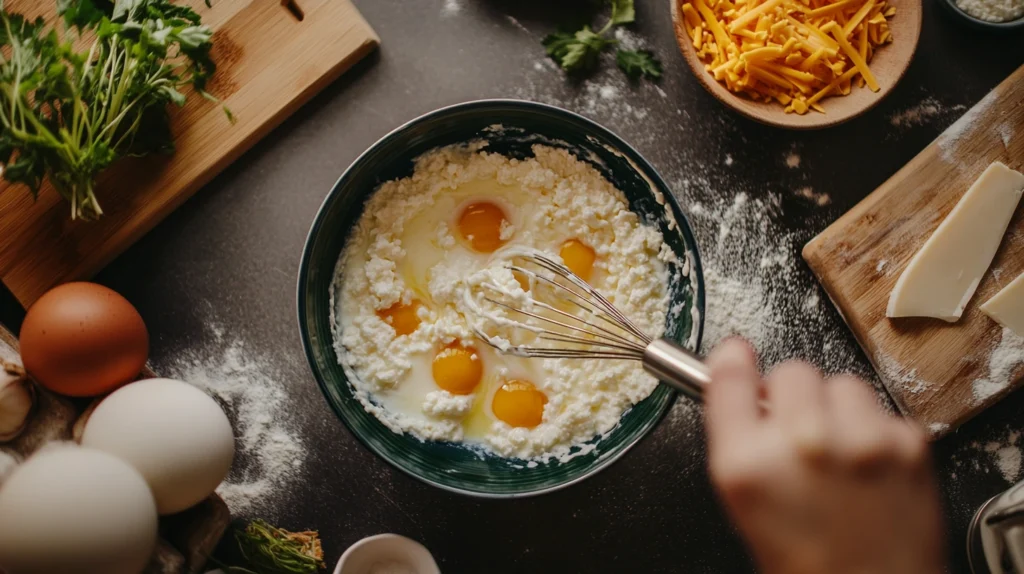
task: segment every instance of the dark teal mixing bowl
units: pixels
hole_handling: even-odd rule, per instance
[[[452,144],[481,140],[487,142],[487,150],[518,158],[532,157],[531,146],[538,143],[564,148],[594,167],[627,196],[631,208],[649,225],[658,226],[681,261],[687,258],[696,272],[689,275],[676,273],[670,287],[673,312],[667,319],[666,336],[679,341],[699,341],[703,326],[704,289],[697,247],[686,219],[662,178],[634,149],[603,127],[576,114],[547,105],[515,100],[485,100],[450,106],[420,117],[384,136],[352,164],[328,194],[311,227],[301,261],[297,293],[299,326],[307,357],[323,394],[341,420],[369,449],[399,469],[424,482],[448,490],[482,497],[515,497],[543,493],[573,484],[612,464],[657,424],[674,402],[675,392],[662,384],[649,397],[624,413],[617,427],[602,437],[594,437],[594,450],[564,462],[556,461],[534,465],[445,442],[423,442],[412,436],[392,432],[360,405],[333,350],[330,294],[336,264],[350,230],[361,215],[365,200],[382,182],[411,175],[414,158],[431,149]],[[655,190],[665,199],[659,203]],[[668,208],[674,218],[666,217]]]

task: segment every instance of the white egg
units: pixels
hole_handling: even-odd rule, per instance
[[[117,390],[100,403],[87,421],[82,438],[82,445],[112,453],[132,464],[150,484],[160,515],[176,513],[192,506],[209,496],[225,478],[231,466],[234,453],[234,438],[230,422],[216,401],[197,388],[187,383],[169,379],[150,379],[130,384]]]
[[[147,483],[136,470],[125,462],[107,453],[74,446],[62,446],[41,451],[19,466],[0,489],[0,571],[5,569],[11,574],[139,574],[149,561],[157,539],[157,517],[156,506]]]

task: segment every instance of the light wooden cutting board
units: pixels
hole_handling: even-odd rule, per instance
[[[209,87],[238,117],[234,125],[227,120],[219,106],[193,95],[184,109],[173,111],[173,129],[178,150],[171,156],[126,161],[100,176],[97,195],[105,214],[98,222],[70,221],[68,207],[52,189],[44,188],[34,203],[27,189],[0,183],[0,278],[26,307],[51,287],[63,282],[90,277],[139,238],[303,104],[376,46],[380,40],[348,0],[214,0],[208,9],[202,0],[187,0],[215,31],[214,57],[219,68]],[[5,9],[30,15],[53,14],[55,0],[7,0]]]
[[[936,438],[948,433],[1024,382],[1024,344],[1004,336],[1003,329],[977,308],[1024,271],[1024,205],[1018,208],[997,256],[960,321],[954,324],[927,318],[888,319],[885,315],[890,292],[908,263],[985,168],[995,160],[1024,172],[1024,67],[1020,68],[877,190],[806,245],[802,253],[871,360],[900,410],[923,425]]]

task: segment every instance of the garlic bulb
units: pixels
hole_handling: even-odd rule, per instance
[[[32,382],[26,377],[24,372],[21,368],[4,362],[0,371],[0,443],[14,440],[23,431],[27,424],[35,402],[35,390]]]

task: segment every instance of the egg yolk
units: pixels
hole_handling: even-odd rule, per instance
[[[535,427],[542,422],[544,406],[547,402],[547,397],[530,382],[521,380],[511,380],[504,383],[497,391],[492,402],[492,411],[498,419],[514,427]]]
[[[588,281],[596,258],[596,254],[592,248],[576,239],[571,239],[562,244],[560,255],[564,263],[571,271],[584,280]]]
[[[530,289],[529,279],[525,274],[518,271],[513,271],[512,273],[514,278],[518,283],[524,291],[528,292]]]
[[[506,241],[501,238],[502,224],[507,221],[504,211],[496,204],[489,202],[478,202],[468,205],[460,214],[457,225],[460,233],[475,251],[483,253],[491,253],[500,247]]]
[[[457,343],[453,343],[440,350],[435,356],[432,363],[432,372],[433,378],[438,387],[455,395],[464,395],[472,393],[480,382],[483,374],[483,364],[475,348],[471,346],[464,347]]]
[[[386,309],[376,311],[377,315],[385,322],[392,326],[395,330],[397,335],[408,335],[416,331],[420,323],[420,319],[418,315],[418,310],[421,305],[419,301],[414,300],[407,304],[399,302]]]

